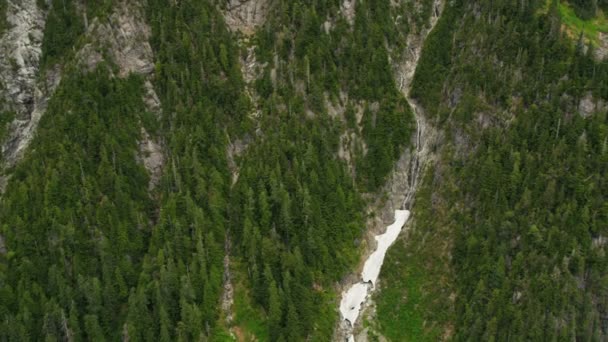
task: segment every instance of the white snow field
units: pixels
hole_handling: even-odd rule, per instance
[[[397,238],[402,228],[409,217],[410,213],[408,210],[395,210],[395,222],[387,227],[385,234],[377,235],[375,238],[377,242],[377,248],[369,257],[365,262],[362,274],[363,282],[371,282],[373,287],[376,283],[387,251]]]
[[[340,310],[343,320],[347,320],[353,327],[360,313],[362,305],[365,301],[370,291],[375,285],[387,251],[390,246],[394,243],[410,215],[410,211],[406,210],[395,210],[395,222],[388,226],[384,233],[376,236],[377,246],[376,250],[369,256],[364,265],[363,271],[361,275],[362,280],[357,283],[352,285],[347,291],[343,292],[340,306]],[[349,341],[354,341],[354,337],[350,334]]]
[[[353,285],[347,292],[343,293],[342,300],[340,306],[340,311],[344,319],[349,321],[352,326],[358,317],[361,308],[361,304],[365,301],[368,291],[369,284],[367,283],[360,282]]]

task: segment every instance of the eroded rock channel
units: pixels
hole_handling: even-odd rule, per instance
[[[428,125],[422,108],[409,95],[411,85],[422,49],[423,43],[425,39],[435,26],[443,9],[443,0],[435,0],[433,13],[428,27],[417,34],[413,34],[408,37],[408,52],[403,62],[396,66],[397,74],[397,82],[415,115],[417,127],[415,135],[413,151],[406,151],[397,164],[390,179],[385,187],[390,197],[384,206],[383,211],[394,211],[394,220],[383,233],[379,234],[374,237],[376,244],[374,251],[368,256],[363,265],[362,272],[357,276],[358,282],[352,284],[343,291],[339,309],[341,317],[341,321],[334,338],[339,341],[355,341],[355,332],[361,323],[359,319],[372,293],[375,289],[386,253],[390,247],[397,239],[403,228],[410,217],[414,196],[426,165],[434,158],[430,148],[436,137],[436,133],[433,128]]]

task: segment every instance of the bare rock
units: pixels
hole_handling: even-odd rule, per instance
[[[246,35],[250,35],[254,33],[257,27],[261,26],[265,22],[269,9],[269,0],[228,0],[227,8],[224,14],[226,23],[232,31],[239,31]]]
[[[145,22],[142,10],[139,6],[125,2],[119,2],[111,16],[103,21],[96,17],[89,26],[86,35],[90,37],[92,42],[85,45],[77,54],[77,60],[88,70],[92,70],[104,59],[101,51],[105,50],[110,54],[112,61],[119,66],[119,77],[125,77],[132,73],[147,75],[154,71],[153,52],[149,42],[151,32],[149,27]]]
[[[608,104],[603,101],[604,100],[598,99],[596,100],[590,92],[589,92],[580,100],[579,104],[578,109],[581,116],[586,118],[592,115],[596,112],[604,111],[608,109]]]
[[[0,41],[0,89],[0,96],[6,103],[8,108],[15,111],[20,119],[27,119],[33,107],[36,82],[41,54],[41,47],[46,15],[36,4],[36,0],[8,0],[7,19],[10,27]]]
[[[150,179],[148,189],[151,190],[157,185],[161,178],[164,164],[164,157],[163,150],[160,144],[154,141],[145,129],[142,126],[141,131],[141,138],[139,144],[139,158],[150,175]]]
[[[48,102],[58,85],[61,79],[61,68],[57,66],[54,68],[47,70],[45,80],[39,83],[34,85],[32,102],[29,111],[21,112],[11,123],[9,127],[9,134],[7,140],[3,142],[2,149],[2,154],[4,157],[4,163],[6,167],[11,167],[17,163],[22,157],[34,136],[41,118],[46,111]]]
[[[154,55],[149,41],[152,31],[145,21],[142,8],[138,4],[131,2],[121,1],[114,7],[112,15],[105,19],[95,18],[88,27],[86,34],[90,41],[77,52],[76,59],[85,70],[92,71],[107,57],[118,66],[118,77],[126,77],[132,73],[145,76],[143,101],[147,110],[156,114],[158,118],[161,113],[161,103],[152,83],[154,68]],[[139,150],[136,158],[146,169],[150,177],[148,190],[153,190],[158,184],[161,178],[165,161],[164,151],[161,143],[157,141],[142,127],[139,142]]]
[[[354,21],[355,15],[356,0],[344,0],[342,4],[341,3],[340,11],[347,21],[352,25]]]
[[[592,246],[595,248],[602,248],[608,244],[608,238],[605,237],[600,235],[600,236],[597,237],[592,239]]]
[[[595,58],[599,61],[603,61],[607,59],[608,57],[608,33],[600,32],[598,34],[599,42],[598,46],[595,48],[594,53]]]
[[[160,116],[161,110],[161,103],[159,98],[150,80],[146,80],[144,84],[145,91],[144,100],[147,110],[154,113],[158,116]]]

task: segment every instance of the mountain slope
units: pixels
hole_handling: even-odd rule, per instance
[[[0,136],[2,147],[0,183],[0,340],[216,340],[325,341],[344,337],[338,307],[342,290],[359,281],[360,262],[376,248],[374,238],[392,221],[394,209],[409,209],[413,213],[396,245],[389,250],[372,300],[354,331],[356,339],[421,340],[604,340],[608,335],[607,229],[608,69],[602,50],[605,2],[506,1],[359,0],[289,1],[285,0],[175,1],[0,0],[0,78]]]
[[[405,248],[395,248],[394,253],[405,250],[406,256],[389,255],[389,260],[406,266],[389,266],[388,271],[402,267],[403,277],[414,277],[411,282],[387,273],[388,296],[405,295],[397,311],[388,306],[380,293],[379,330],[390,329],[395,319],[407,322],[414,318],[424,322],[419,330],[428,334],[436,327],[452,320],[455,340],[507,340],[515,338],[530,340],[574,339],[602,341],[607,335],[605,254],[606,216],[605,187],[606,95],[607,64],[568,38],[558,10],[542,11],[539,2],[523,2],[516,9],[509,2],[480,2],[455,2],[448,7],[437,28],[427,41],[411,93],[426,109],[431,121],[446,132],[441,155],[433,172],[427,176],[427,185],[433,193],[421,192],[413,214],[416,221]],[[418,335],[416,329],[399,337],[410,340]],[[448,306],[449,298],[455,298],[455,307]],[[417,250],[428,260],[413,254]],[[449,268],[438,266],[449,261]]]

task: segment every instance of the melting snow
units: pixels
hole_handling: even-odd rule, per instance
[[[397,238],[402,228],[409,217],[410,213],[408,210],[395,210],[395,222],[388,226],[385,233],[376,236],[377,248],[369,257],[366,261],[361,276],[362,280],[354,285],[343,294],[340,306],[340,311],[343,319],[346,320],[353,326],[360,313],[362,304],[364,303],[370,291],[376,282],[387,251]],[[351,334],[348,341],[354,341],[354,338]]]
[[[376,236],[375,238],[377,242],[377,249],[369,257],[365,262],[362,274],[363,282],[371,282],[373,287],[375,285],[387,251],[397,238],[402,228],[409,217],[410,212],[406,210],[395,210],[395,222],[387,227],[386,233]]]
[[[364,302],[368,292],[369,284],[367,283],[360,282],[353,285],[343,296],[340,306],[340,310],[344,319],[349,321],[352,326],[358,317],[361,308],[361,304]]]

